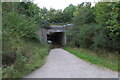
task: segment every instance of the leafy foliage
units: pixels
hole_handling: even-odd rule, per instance
[[[77,7],[71,4],[69,6],[64,9],[63,14],[64,18],[64,22],[71,22],[74,15],[72,14],[75,12],[76,8]]]
[[[21,3],[14,2],[8,3],[10,2],[4,2],[3,4],[2,2],[3,22],[3,64],[4,62],[3,69],[3,74],[5,78],[10,77],[20,77],[27,73],[28,73],[33,70],[40,66],[44,63],[44,59],[47,55],[49,50],[49,46],[40,42],[38,42],[38,39],[36,33],[38,29],[43,28],[50,28],[50,24],[58,24],[62,23],[65,24],[70,23],[74,23],[74,26],[70,27],[70,29],[66,31],[67,39],[67,43],[69,46],[78,47],[88,48],[97,51],[100,49],[108,50],[111,51],[120,52],[120,15],[119,17],[120,9],[120,2],[99,2],[93,7],[91,7],[91,3],[89,2],[82,3],[76,6],[75,6],[71,4],[68,6],[63,10],[56,10],[52,8],[49,10],[46,8],[40,8],[35,4],[31,2],[19,2]]]
[[[40,42],[35,42],[20,40],[22,41],[20,45],[20,46],[16,47],[18,48],[19,47],[19,50],[15,51],[14,51],[16,55],[16,58],[14,64],[10,65],[4,65],[3,70],[3,72],[2,77],[5,78],[21,78],[27,74],[28,74],[38,68],[42,66],[45,62],[45,58],[48,54],[50,50],[50,46],[49,46],[46,44],[40,44]],[[6,53],[7,57],[10,53],[9,47],[11,47],[9,44],[9,46],[6,50],[6,48],[3,49],[7,54]],[[4,60],[6,58],[4,54],[3,57]],[[8,57],[9,60],[12,60],[10,59],[12,58]],[[2,62],[5,63],[5,61]]]
[[[7,37],[13,36],[14,38],[16,36],[20,38],[25,37],[35,37],[35,33],[37,29],[37,25],[35,24],[34,23],[31,19],[26,19],[26,17],[22,15],[17,14],[19,13],[14,12],[10,12],[10,13],[3,15],[3,19],[4,17],[3,22],[3,27],[4,25],[3,32],[4,30],[3,35],[5,34]]]
[[[90,23],[95,22],[95,15],[93,13],[94,9],[92,7],[91,9],[91,4],[89,3],[88,3],[81,4],[81,7],[78,7],[76,11],[74,13],[75,16],[73,20],[74,24],[76,24],[78,26],[83,24],[87,24]]]
[[[3,17],[2,15],[3,21],[3,36],[2,38],[3,42],[2,46],[3,54],[2,52],[3,74],[3,78],[20,78],[32,71],[39,67],[43,65],[45,61],[45,57],[48,55],[50,48],[47,44],[45,44],[41,43],[38,39],[38,35],[36,33],[39,28],[44,27],[48,27],[48,25],[44,26],[41,24],[40,26],[38,21],[43,18],[39,15],[40,11],[40,8],[36,7],[38,6],[32,3],[23,3],[25,2],[17,3],[12,2],[10,3],[5,3],[4,1],[3,6]],[[45,21],[44,24],[47,24]],[[41,22],[42,23],[43,19]]]
[[[112,36],[116,36],[116,37],[120,36],[120,24],[119,20],[120,22],[119,18],[119,14],[120,8],[119,10],[120,4],[120,2],[114,2],[110,3],[112,2],[105,3],[99,2],[101,3],[97,3],[95,7],[96,20],[97,22],[105,27],[107,27],[110,31],[110,35]]]
[[[110,3],[104,2],[100,2],[96,4],[95,7],[91,7],[91,4],[89,3],[83,3],[78,5],[75,12],[74,13],[73,21],[75,25],[75,26],[72,27],[72,29],[67,31],[66,33],[68,36],[68,45],[70,45],[78,47],[82,47],[92,49],[97,51],[99,49],[103,49],[111,51],[116,51],[120,52],[119,48],[120,44],[120,40],[119,31],[120,33],[119,26],[119,15],[118,17],[119,11],[119,2],[114,2]]]

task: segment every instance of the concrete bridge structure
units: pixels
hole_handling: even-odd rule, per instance
[[[63,46],[66,45],[66,38],[65,29],[66,31],[65,26],[51,26],[51,28],[49,29],[41,28],[39,31],[39,33],[40,41],[53,44],[54,45],[59,45]]]

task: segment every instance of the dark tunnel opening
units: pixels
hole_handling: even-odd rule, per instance
[[[62,47],[64,44],[64,35],[65,37],[64,32],[55,32],[47,35],[47,40],[49,44],[49,42],[55,47]]]

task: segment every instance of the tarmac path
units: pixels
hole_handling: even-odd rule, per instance
[[[52,49],[50,52],[49,56],[48,56],[45,64],[40,68],[36,70],[24,78],[118,78],[118,73],[116,72],[110,71],[110,70],[95,66],[95,65],[89,63],[82,60],[70,53],[60,48],[55,48],[57,49]]]

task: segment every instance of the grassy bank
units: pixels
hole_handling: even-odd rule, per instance
[[[45,63],[45,59],[48,54],[50,50],[50,46],[46,44],[41,43],[36,41],[22,41],[22,39],[19,47],[18,45],[19,49],[13,53],[17,54],[16,55],[16,58],[14,62],[15,63],[9,64],[11,65],[7,65],[5,66],[4,64],[3,71],[3,75],[2,73],[3,78],[21,78],[27,75],[28,74],[29,74],[36,69],[40,67]],[[11,49],[7,48],[8,49],[4,48],[4,54],[6,54],[8,56],[7,52],[10,53]]]
[[[99,66],[104,67],[105,67],[114,71],[118,71],[118,54],[114,53],[101,52],[97,53],[94,52],[86,49],[73,48],[65,47],[64,49],[75,55],[80,58],[86,61]]]
[[[2,77],[2,68],[0,68],[0,80]]]

